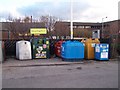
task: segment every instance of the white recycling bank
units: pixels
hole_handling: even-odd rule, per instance
[[[32,59],[31,50],[31,43],[29,41],[25,41],[24,40],[16,42],[16,58],[20,60],[24,60],[29,59],[27,60]]]

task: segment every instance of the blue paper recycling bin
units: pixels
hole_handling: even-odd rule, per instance
[[[61,53],[61,57],[62,55],[63,60],[70,61],[74,61],[78,60],[76,61],[81,60],[84,58],[84,44],[78,41],[67,41],[62,43],[62,47],[61,50],[62,48]]]
[[[108,56],[109,54],[109,44],[96,44],[95,47],[95,59],[100,60],[109,60]]]

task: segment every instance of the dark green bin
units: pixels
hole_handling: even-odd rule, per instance
[[[43,38],[45,39],[37,38],[33,38],[32,40],[31,38],[32,50],[32,58],[35,59],[45,59],[43,58],[47,59],[45,58],[50,58],[49,49],[49,39]]]

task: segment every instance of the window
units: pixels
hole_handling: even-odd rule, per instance
[[[77,28],[77,26],[73,26],[73,28]]]
[[[91,26],[85,26],[85,28],[91,28]]]
[[[84,28],[84,26],[78,26],[78,28]]]

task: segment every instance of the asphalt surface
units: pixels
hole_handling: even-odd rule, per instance
[[[3,67],[2,76],[2,87],[5,88],[118,88],[118,62],[116,61],[106,61],[104,62],[94,62],[88,63],[74,64],[68,65],[44,66],[38,66],[20,67]]]

